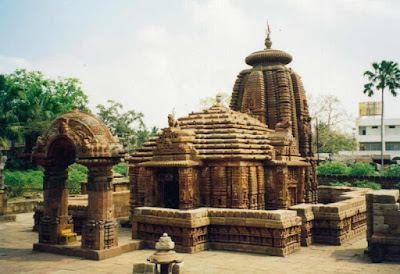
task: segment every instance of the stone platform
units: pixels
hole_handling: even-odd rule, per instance
[[[16,221],[16,215],[14,214],[11,214],[7,215],[1,215],[0,218],[0,222],[11,222]]]
[[[183,257],[186,274],[196,274],[200,273],[211,274],[237,274],[250,273],[254,274],[277,273],[298,274],[303,273],[312,274],[361,273],[365,274],[374,273],[396,274],[400,273],[400,263],[384,262],[380,264],[373,264],[364,253],[368,242],[364,238],[349,241],[340,246],[333,246],[317,244],[307,247],[302,247],[300,252],[296,252],[286,257],[280,257],[238,252],[209,250],[192,254],[184,253],[178,254]],[[32,243],[37,241],[37,233],[31,231],[33,223],[33,213],[17,214],[17,222],[0,223],[0,273],[31,273],[35,274],[60,273],[77,273],[81,274],[108,273],[131,274],[133,264],[145,262],[147,258],[153,254],[154,250],[144,249],[126,253],[110,259],[98,261],[83,259],[79,257],[67,256],[56,254],[32,251]],[[120,234],[124,231],[129,229],[119,229]]]
[[[102,260],[118,256],[125,253],[141,249],[144,247],[143,241],[137,240],[131,240],[130,234],[128,230],[122,230],[119,235],[119,244],[117,247],[113,247],[109,249],[99,250],[95,250],[85,249],[81,248],[80,236],[78,238],[78,242],[74,244],[70,245],[54,245],[39,243],[35,243],[33,246],[33,251],[45,252],[50,253],[59,254],[69,256],[80,257],[91,260]]]
[[[300,231],[301,219],[294,210],[254,210],[211,208],[201,208],[190,210],[183,210],[149,207],[135,208],[132,220],[132,238],[144,240],[147,248],[154,248],[155,243],[162,233],[166,232],[172,238],[176,245],[175,251],[193,253],[205,250],[212,249],[256,253],[275,256],[286,256],[300,250]]]

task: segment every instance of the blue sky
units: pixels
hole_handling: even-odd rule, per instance
[[[400,19],[400,1],[370,0],[329,0],[237,1],[222,0],[216,1],[194,1],[188,0],[160,1],[22,1],[0,0],[0,73],[9,73],[18,68],[41,70],[49,77],[76,77],[81,79],[83,88],[89,96],[91,109],[95,112],[95,106],[111,99],[124,103],[125,108],[143,112],[148,125],[162,127],[167,125],[167,114],[175,111],[178,117],[198,108],[200,99],[221,92],[231,92],[237,74],[248,66],[243,61],[251,52],[263,49],[266,19],[271,23],[273,48],[282,49],[293,55],[293,62],[288,65],[301,75],[307,92],[314,97],[323,94],[333,94],[339,97],[345,109],[356,116],[358,101],[378,100],[378,97],[369,99],[361,93],[365,81],[362,74],[373,61],[387,60],[400,61]],[[399,98],[394,99],[388,98],[387,115],[400,117]]]

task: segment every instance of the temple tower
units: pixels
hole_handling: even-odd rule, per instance
[[[284,51],[273,49],[271,48],[272,44],[269,33],[265,41],[265,49],[251,54],[244,61],[253,68],[243,70],[239,73],[233,88],[232,98],[230,104],[230,108],[236,111],[250,113],[262,122],[268,125],[270,129],[278,130],[278,128],[283,127],[290,129],[294,142],[294,146],[302,158],[303,156],[311,165],[306,174],[308,193],[310,193],[306,199],[307,202],[316,202],[316,189],[317,185],[312,147],[311,119],[309,115],[308,106],[304,87],[300,76],[291,69],[285,66],[292,61],[292,56]]]

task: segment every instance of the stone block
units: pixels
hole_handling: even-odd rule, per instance
[[[184,264],[182,261],[181,263],[177,263],[173,265],[172,270],[172,274],[182,274],[184,273],[183,268],[184,268]]]
[[[368,192],[367,195],[373,195],[372,201],[374,202],[372,203],[380,203],[393,204],[397,203],[397,202],[399,198],[399,191],[397,190],[372,190]]]
[[[400,225],[400,214],[396,215],[398,216],[384,216],[384,223],[388,225]]]
[[[149,263],[137,263],[133,265],[133,274],[155,274],[156,272],[155,264]]]

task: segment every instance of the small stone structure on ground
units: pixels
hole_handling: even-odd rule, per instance
[[[16,215],[12,214],[8,214],[8,198],[7,189],[4,182],[5,180],[4,170],[5,168],[5,164],[7,160],[7,156],[3,156],[3,155],[0,150],[0,222],[16,221]]]
[[[373,262],[381,262],[385,260],[393,260],[400,261],[400,220],[399,197],[399,190],[373,190],[367,193],[367,224],[368,228],[367,232],[368,248],[367,252]]]
[[[156,274],[158,273],[162,274],[166,274],[170,273],[175,274],[183,274],[183,261],[181,257],[173,251],[175,244],[168,235],[167,233],[163,233],[158,242],[156,243],[155,248],[157,251],[151,256],[147,260],[152,264],[140,263],[134,265],[133,272],[135,274],[145,274],[143,273]],[[160,268],[157,266],[160,265]]]

